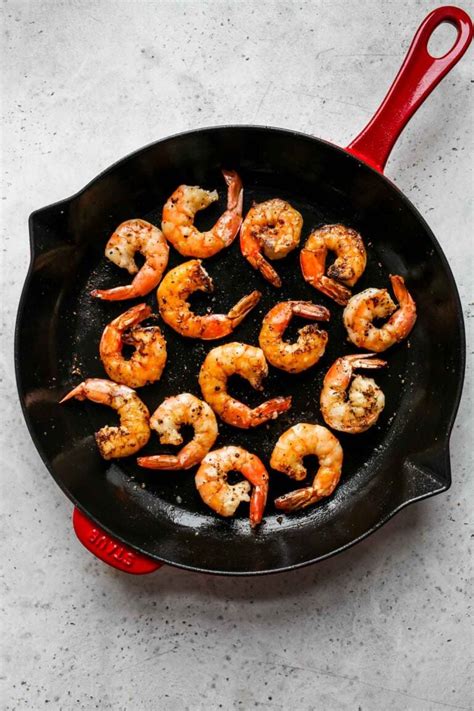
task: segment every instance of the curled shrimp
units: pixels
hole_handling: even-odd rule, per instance
[[[193,439],[189,442],[175,455],[164,454],[139,457],[137,461],[139,465],[146,468],[164,470],[173,470],[188,469],[201,462],[203,458],[214,444],[218,434],[217,422],[213,411],[206,403],[189,393],[183,393],[176,396],[166,398],[153,414],[150,419],[150,427],[158,433],[162,445],[180,445],[184,441],[179,430],[182,425],[191,425],[194,429]]]
[[[102,335],[99,348],[101,359],[108,376],[114,381],[136,388],[159,380],[165,366],[167,356],[166,343],[160,329],[157,325],[145,327],[139,326],[140,322],[149,317],[152,312],[151,308],[145,304],[140,304],[131,308],[119,316],[106,326]],[[135,347],[135,351],[130,359],[125,359],[122,353],[124,343]]]
[[[369,288],[353,296],[344,310],[343,319],[349,338],[357,347],[376,352],[383,352],[394,344],[403,340],[409,335],[416,321],[416,304],[407,289],[403,277],[391,274],[390,279],[395,296],[399,303],[397,307],[386,289]],[[385,318],[390,316],[387,322],[379,328],[373,325],[373,319]]]
[[[264,465],[257,456],[240,447],[228,446],[223,448],[209,452],[204,458],[195,476],[196,487],[203,501],[218,514],[228,517],[233,515],[241,502],[250,500],[250,523],[253,528],[261,522],[267,498],[269,477]],[[239,471],[247,480],[230,485],[227,480],[228,473],[232,471]],[[252,488],[251,496],[248,494]]]
[[[341,305],[346,305],[351,295],[351,290],[345,287],[353,287],[365,270],[367,258],[365,248],[360,234],[352,229],[340,224],[326,225],[312,232],[300,254],[300,264],[304,279],[314,287]],[[325,270],[327,251],[333,251],[337,255],[333,264],[328,268],[326,277]]]
[[[240,343],[232,342],[212,349],[207,355],[201,367],[199,375],[199,382],[204,399],[221,418],[225,423],[244,429],[260,425],[274,418],[291,407],[291,397],[276,397],[265,402],[255,408],[251,408],[231,396],[227,391],[227,379],[236,374],[246,379],[256,390],[262,390],[262,380],[268,375],[268,366],[263,351],[256,347]]]
[[[340,479],[343,459],[343,450],[337,438],[326,428],[316,424],[300,423],[291,427],[282,434],[278,440],[271,455],[270,464],[272,468],[285,474],[298,481],[305,479],[307,471],[303,463],[303,457],[310,455],[317,455],[319,462],[319,467],[312,485],[292,491],[275,499],[276,508],[286,511],[291,511],[307,507],[332,494]]]
[[[146,406],[131,388],[108,380],[92,378],[81,383],[68,393],[59,403],[62,403],[72,398],[83,400],[87,399],[93,402],[111,407],[116,410],[120,418],[120,427],[104,426],[95,435],[96,442],[101,455],[106,460],[130,456],[134,454],[148,442],[150,436],[149,419],[149,412]]]
[[[166,238],[183,256],[204,258],[211,257],[232,243],[238,233],[242,220],[243,190],[240,178],[236,172],[223,170],[223,176],[228,187],[227,208],[212,228],[205,232],[200,232],[193,224],[196,213],[205,208],[218,199],[217,191],[208,191],[196,186],[180,185],[164,205],[162,217],[162,229]]]
[[[157,291],[157,295],[160,313],[164,321],[172,328],[183,336],[208,340],[213,340],[229,335],[241,322],[256,305],[261,297],[260,292],[255,291],[244,297],[233,306],[227,314],[215,314],[197,315],[192,312],[187,299],[194,291],[202,291],[208,293],[213,291],[213,281],[202,265],[200,260],[191,260],[177,266],[166,274]]]
[[[130,274],[136,274],[131,284],[105,290],[96,289],[91,292],[92,296],[104,300],[118,300],[129,299],[144,296],[154,289],[159,283],[168,263],[169,247],[161,231],[155,226],[141,219],[133,219],[122,223],[114,232],[107,243],[105,250],[106,257],[119,267],[127,269]],[[139,252],[146,258],[143,266],[139,269],[134,258],[135,252]]]
[[[338,358],[328,371],[324,379],[320,399],[320,405],[324,420],[332,429],[353,434],[364,432],[375,424],[385,405],[385,397],[383,392],[373,379],[358,375],[353,378],[355,368],[367,369],[384,367],[387,362],[375,358],[373,353],[367,354],[356,354]]]
[[[299,336],[295,344],[283,340],[284,333],[294,315],[314,320],[329,320],[330,314],[326,308],[309,302],[301,301],[287,301],[279,303],[271,309],[264,318],[259,336],[259,343],[268,361],[274,366],[291,373],[299,373],[315,365],[324,353],[328,338],[327,331],[319,330],[316,324],[307,325],[298,330]]]
[[[240,245],[243,256],[247,259],[254,269],[258,270],[266,280],[276,287],[281,287],[281,280],[276,271],[262,255],[262,251],[268,259],[276,260],[281,259],[298,246],[300,238],[303,221],[302,215],[286,201],[276,198],[253,206],[249,211],[242,224],[240,239]]]

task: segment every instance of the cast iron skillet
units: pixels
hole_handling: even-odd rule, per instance
[[[368,535],[408,503],[445,491],[450,486],[449,437],[461,393],[465,353],[463,325],[458,293],[449,267],[436,239],[416,209],[381,172],[399,132],[424,99],[467,49],[473,33],[468,15],[454,7],[436,9],[421,26],[393,86],[371,123],[346,150],[312,137],[285,130],[248,126],[216,127],[177,135],[143,148],[109,168],[73,197],[33,213],[30,219],[32,260],[19,307],[16,336],[16,365],[19,394],[31,436],[53,477],[75,505],[74,525],[82,543],[108,563],[132,573],[150,572],[164,562],[192,570],[226,574],[255,574],[291,569],[330,556]],[[314,226],[339,221],[360,230],[369,248],[368,268],[355,289],[388,285],[388,274],[403,274],[418,306],[419,319],[408,341],[386,352],[389,367],[375,376],[386,394],[387,405],[378,425],[361,436],[340,435],[345,454],[342,480],[333,496],[308,510],[284,517],[272,507],[274,497],[295,487],[285,476],[273,472],[270,498],[262,527],[252,532],[245,506],[236,518],[224,521],[204,506],[195,490],[193,473],[155,472],[138,469],[133,458],[106,463],[98,454],[92,433],[114,417],[109,409],[75,401],[59,406],[59,398],[85,377],[105,377],[98,355],[98,340],[105,324],[132,304],[101,302],[89,297],[90,289],[125,283],[128,275],[110,264],[102,255],[105,241],[120,221],[139,216],[159,225],[161,206],[179,183],[197,184],[225,192],[220,168],[235,168],[241,175],[245,189],[245,211],[253,202],[279,196],[288,200],[304,215],[304,238]],[[293,394],[293,409],[271,424],[246,433],[221,424],[218,445],[241,444],[267,461],[278,435],[297,421],[323,422],[317,405],[323,374],[338,355],[351,352],[341,321],[342,309],[306,284],[301,277],[296,252],[277,265],[284,288],[276,292],[240,257],[238,241],[205,264],[218,287],[213,300],[197,299],[194,307],[226,311],[239,297],[258,287],[264,294],[260,304],[229,339],[256,344],[262,316],[278,299],[308,299],[327,305],[332,313],[329,346],[319,366],[296,377],[271,369],[264,396]],[[152,410],[168,395],[188,391],[198,394],[197,375],[203,357],[216,343],[186,341],[164,325],[170,358],[162,381],[139,392]],[[442,58],[431,58],[426,47],[433,30],[444,21],[458,29],[454,47]],[[231,385],[234,393],[253,405],[262,398],[238,381]],[[223,198],[219,205],[202,213],[200,225],[211,224],[223,208]],[[143,453],[163,451],[154,435]],[[172,250],[170,268],[184,260]],[[146,300],[156,307],[154,293]]]

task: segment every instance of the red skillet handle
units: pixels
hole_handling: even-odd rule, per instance
[[[441,80],[459,60],[467,49],[472,39],[473,31],[472,23],[468,15],[461,9],[451,6],[437,8],[429,14],[416,33],[407,55],[394,81],[381,105],[369,123],[347,147],[348,152],[361,159],[379,171],[383,172],[386,162],[396,140],[404,127],[422,103]],[[430,55],[428,51],[428,43],[431,36],[438,26],[444,22],[454,25],[458,33],[454,45],[444,56],[437,58]]]
[[[150,558],[128,548],[110,536],[92,522],[75,507],[73,513],[73,524],[76,535],[84,546],[92,553],[100,559],[111,566],[127,573],[138,575],[149,573],[155,571],[162,565]]]

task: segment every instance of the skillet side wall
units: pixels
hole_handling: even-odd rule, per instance
[[[293,132],[249,127],[229,127],[186,133],[154,144],[117,163],[71,199],[36,212],[30,222],[35,256],[20,308],[17,335],[17,370],[20,395],[32,437],[56,481],[77,505],[113,535],[154,557],[188,568],[227,573],[251,573],[291,568],[331,554],[369,533],[405,503],[446,489],[450,484],[448,439],[460,395],[464,363],[464,334],[456,288],[448,266],[429,229],[410,203],[384,178],[332,145]],[[245,508],[234,521],[220,520],[205,508],[196,493],[191,473],[145,473],[128,461],[106,464],[97,454],[92,432],[111,420],[110,412],[89,404],[56,405],[69,386],[87,376],[104,376],[96,349],[103,325],[134,302],[103,304],[87,296],[92,286],[120,284],[128,277],[103,259],[103,246],[117,223],[136,215],[159,224],[161,204],[181,181],[219,189],[220,203],[199,217],[199,225],[211,224],[225,203],[220,167],[234,167],[243,175],[246,210],[253,201],[280,195],[302,210],[305,221],[303,235],[322,222],[342,221],[360,230],[368,245],[370,265],[355,289],[388,285],[388,273],[403,274],[418,305],[419,320],[408,342],[387,351],[388,369],[375,376],[387,395],[387,406],[376,429],[358,437],[341,436],[345,454],[343,478],[333,497],[314,508],[283,518],[270,505],[260,532],[250,532]],[[347,343],[341,321],[342,309],[302,282],[296,254],[276,264],[285,284],[280,293],[267,286],[240,256],[237,243],[205,264],[216,284],[215,301],[196,299],[196,308],[228,309],[239,297],[257,287],[265,294],[257,310],[229,339],[256,344],[262,315],[279,299],[303,298],[327,305],[332,313],[329,348],[318,367],[301,376],[290,377],[272,369],[262,396],[236,383],[232,391],[253,403],[271,395],[292,393],[296,406],[270,426],[247,433],[222,426],[218,445],[241,443],[267,460],[278,434],[299,420],[322,422],[317,402],[323,375],[336,356],[356,350]],[[163,382],[139,391],[151,409],[166,396],[186,389],[199,394],[196,376],[205,353],[215,344],[186,342],[164,327],[170,354]],[[272,497],[293,487],[284,476],[272,475]],[[159,451],[159,441],[154,437],[144,452]],[[170,267],[185,260],[173,252]],[[153,293],[146,300],[156,306]]]

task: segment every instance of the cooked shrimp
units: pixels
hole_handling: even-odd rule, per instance
[[[253,528],[261,522],[267,498],[269,477],[264,465],[257,456],[240,447],[228,446],[208,453],[203,460],[195,476],[196,487],[203,501],[218,514],[228,517],[233,515],[241,502],[250,500],[250,523]],[[227,474],[232,471],[240,472],[248,481],[243,481],[230,486],[227,480]],[[252,494],[249,498],[249,493],[253,486]]]
[[[300,254],[300,264],[304,279],[314,287],[334,300],[341,305],[346,305],[351,295],[351,290],[345,287],[353,287],[365,270],[367,258],[365,248],[360,234],[352,229],[340,224],[334,225],[326,225],[312,232]],[[328,251],[334,251],[337,256],[334,262],[327,270],[327,277],[325,273],[325,264]]]
[[[286,201],[276,198],[253,206],[249,211],[242,224],[240,239],[240,245],[243,256],[247,259],[254,269],[258,270],[266,280],[276,287],[281,287],[281,279],[275,270],[263,256],[262,251],[268,259],[276,260],[281,259],[298,246],[300,238],[303,221],[302,215]]]
[[[295,344],[283,340],[284,333],[294,315],[314,320],[328,321],[331,315],[326,308],[309,302],[301,301],[288,301],[279,303],[271,309],[264,318],[259,336],[259,343],[268,361],[274,366],[291,373],[299,373],[315,365],[324,353],[328,337],[327,331],[319,330],[316,324],[307,325],[298,330],[299,336]]]
[[[268,375],[268,367],[263,351],[256,347],[240,343],[232,342],[212,349],[207,355],[201,367],[199,375],[199,382],[204,399],[221,418],[225,423],[244,429],[260,425],[289,409],[291,405],[291,397],[277,397],[267,401],[253,409],[232,397],[227,391],[227,381],[229,377],[236,374],[246,379],[256,390],[262,390],[262,380]]]
[[[169,271],[164,278],[159,287],[157,293],[160,314],[165,322],[172,328],[183,336],[208,340],[218,339],[230,334],[257,304],[261,296],[260,292],[254,291],[235,304],[226,315],[222,314],[215,314],[197,315],[192,312],[187,300],[192,293],[199,290],[208,293],[213,291],[213,281],[202,265],[200,260],[190,260]]]
[[[106,326],[102,335],[99,348],[102,361],[108,376],[114,381],[136,388],[159,380],[165,366],[167,356],[165,340],[158,325],[143,327],[137,325],[150,316],[152,312],[151,308],[145,304],[140,304],[131,308],[119,316]],[[121,352],[124,344],[135,346],[135,351],[129,360],[125,359]]]
[[[224,178],[228,187],[227,209],[209,231],[200,232],[193,224],[196,213],[205,208],[218,199],[217,191],[208,191],[196,186],[180,185],[164,205],[162,219],[162,229],[166,238],[183,256],[204,258],[211,257],[232,243],[238,233],[242,220],[243,190],[240,178],[236,172],[223,170]]]
[[[169,247],[161,231],[155,226],[141,219],[133,219],[122,223],[114,232],[107,243],[105,250],[106,257],[119,267],[127,269],[129,274],[136,275],[131,284],[105,290],[96,289],[91,292],[92,296],[104,300],[119,300],[135,298],[146,295],[157,286],[168,263]],[[139,269],[134,258],[135,252],[139,252],[146,258],[143,266]]]
[[[150,427],[158,433],[162,445],[180,445],[184,441],[179,430],[182,425],[191,425],[194,429],[194,437],[175,455],[162,454],[140,457],[136,460],[140,466],[152,469],[169,470],[188,469],[198,464],[212,447],[218,435],[217,422],[213,411],[206,403],[189,393],[183,393],[179,395],[166,398],[153,414],[150,419]]]
[[[285,431],[278,440],[271,455],[270,463],[271,467],[298,481],[305,479],[307,471],[303,463],[303,457],[310,455],[317,455],[319,462],[319,467],[312,485],[292,491],[275,499],[276,508],[286,511],[291,511],[306,507],[332,494],[340,479],[343,459],[343,450],[337,438],[326,428],[316,424],[300,423]]]
[[[62,403],[72,398],[83,400],[87,399],[93,402],[111,407],[116,410],[120,418],[120,427],[104,426],[95,435],[97,446],[103,458],[107,460],[133,455],[147,443],[150,437],[149,418],[149,411],[134,390],[126,386],[108,380],[92,378],[81,383],[68,393],[60,402]]]
[[[369,288],[353,296],[345,308],[343,315],[344,324],[348,332],[349,338],[357,347],[376,352],[383,352],[394,344],[403,340],[409,335],[416,321],[416,305],[405,285],[404,280],[401,276],[391,275],[390,279],[394,293],[399,303],[398,309],[386,289]],[[379,328],[373,325],[373,319],[385,318],[390,316],[389,320]]]
[[[353,378],[353,371],[357,368],[367,369],[384,367],[387,363],[382,360],[373,358],[373,353],[367,354],[356,354],[338,358],[328,371],[324,379],[323,386],[320,397],[320,405],[324,420],[333,429],[348,433],[360,433],[365,431],[375,424],[385,405],[385,398],[383,392],[373,379],[358,375]]]

